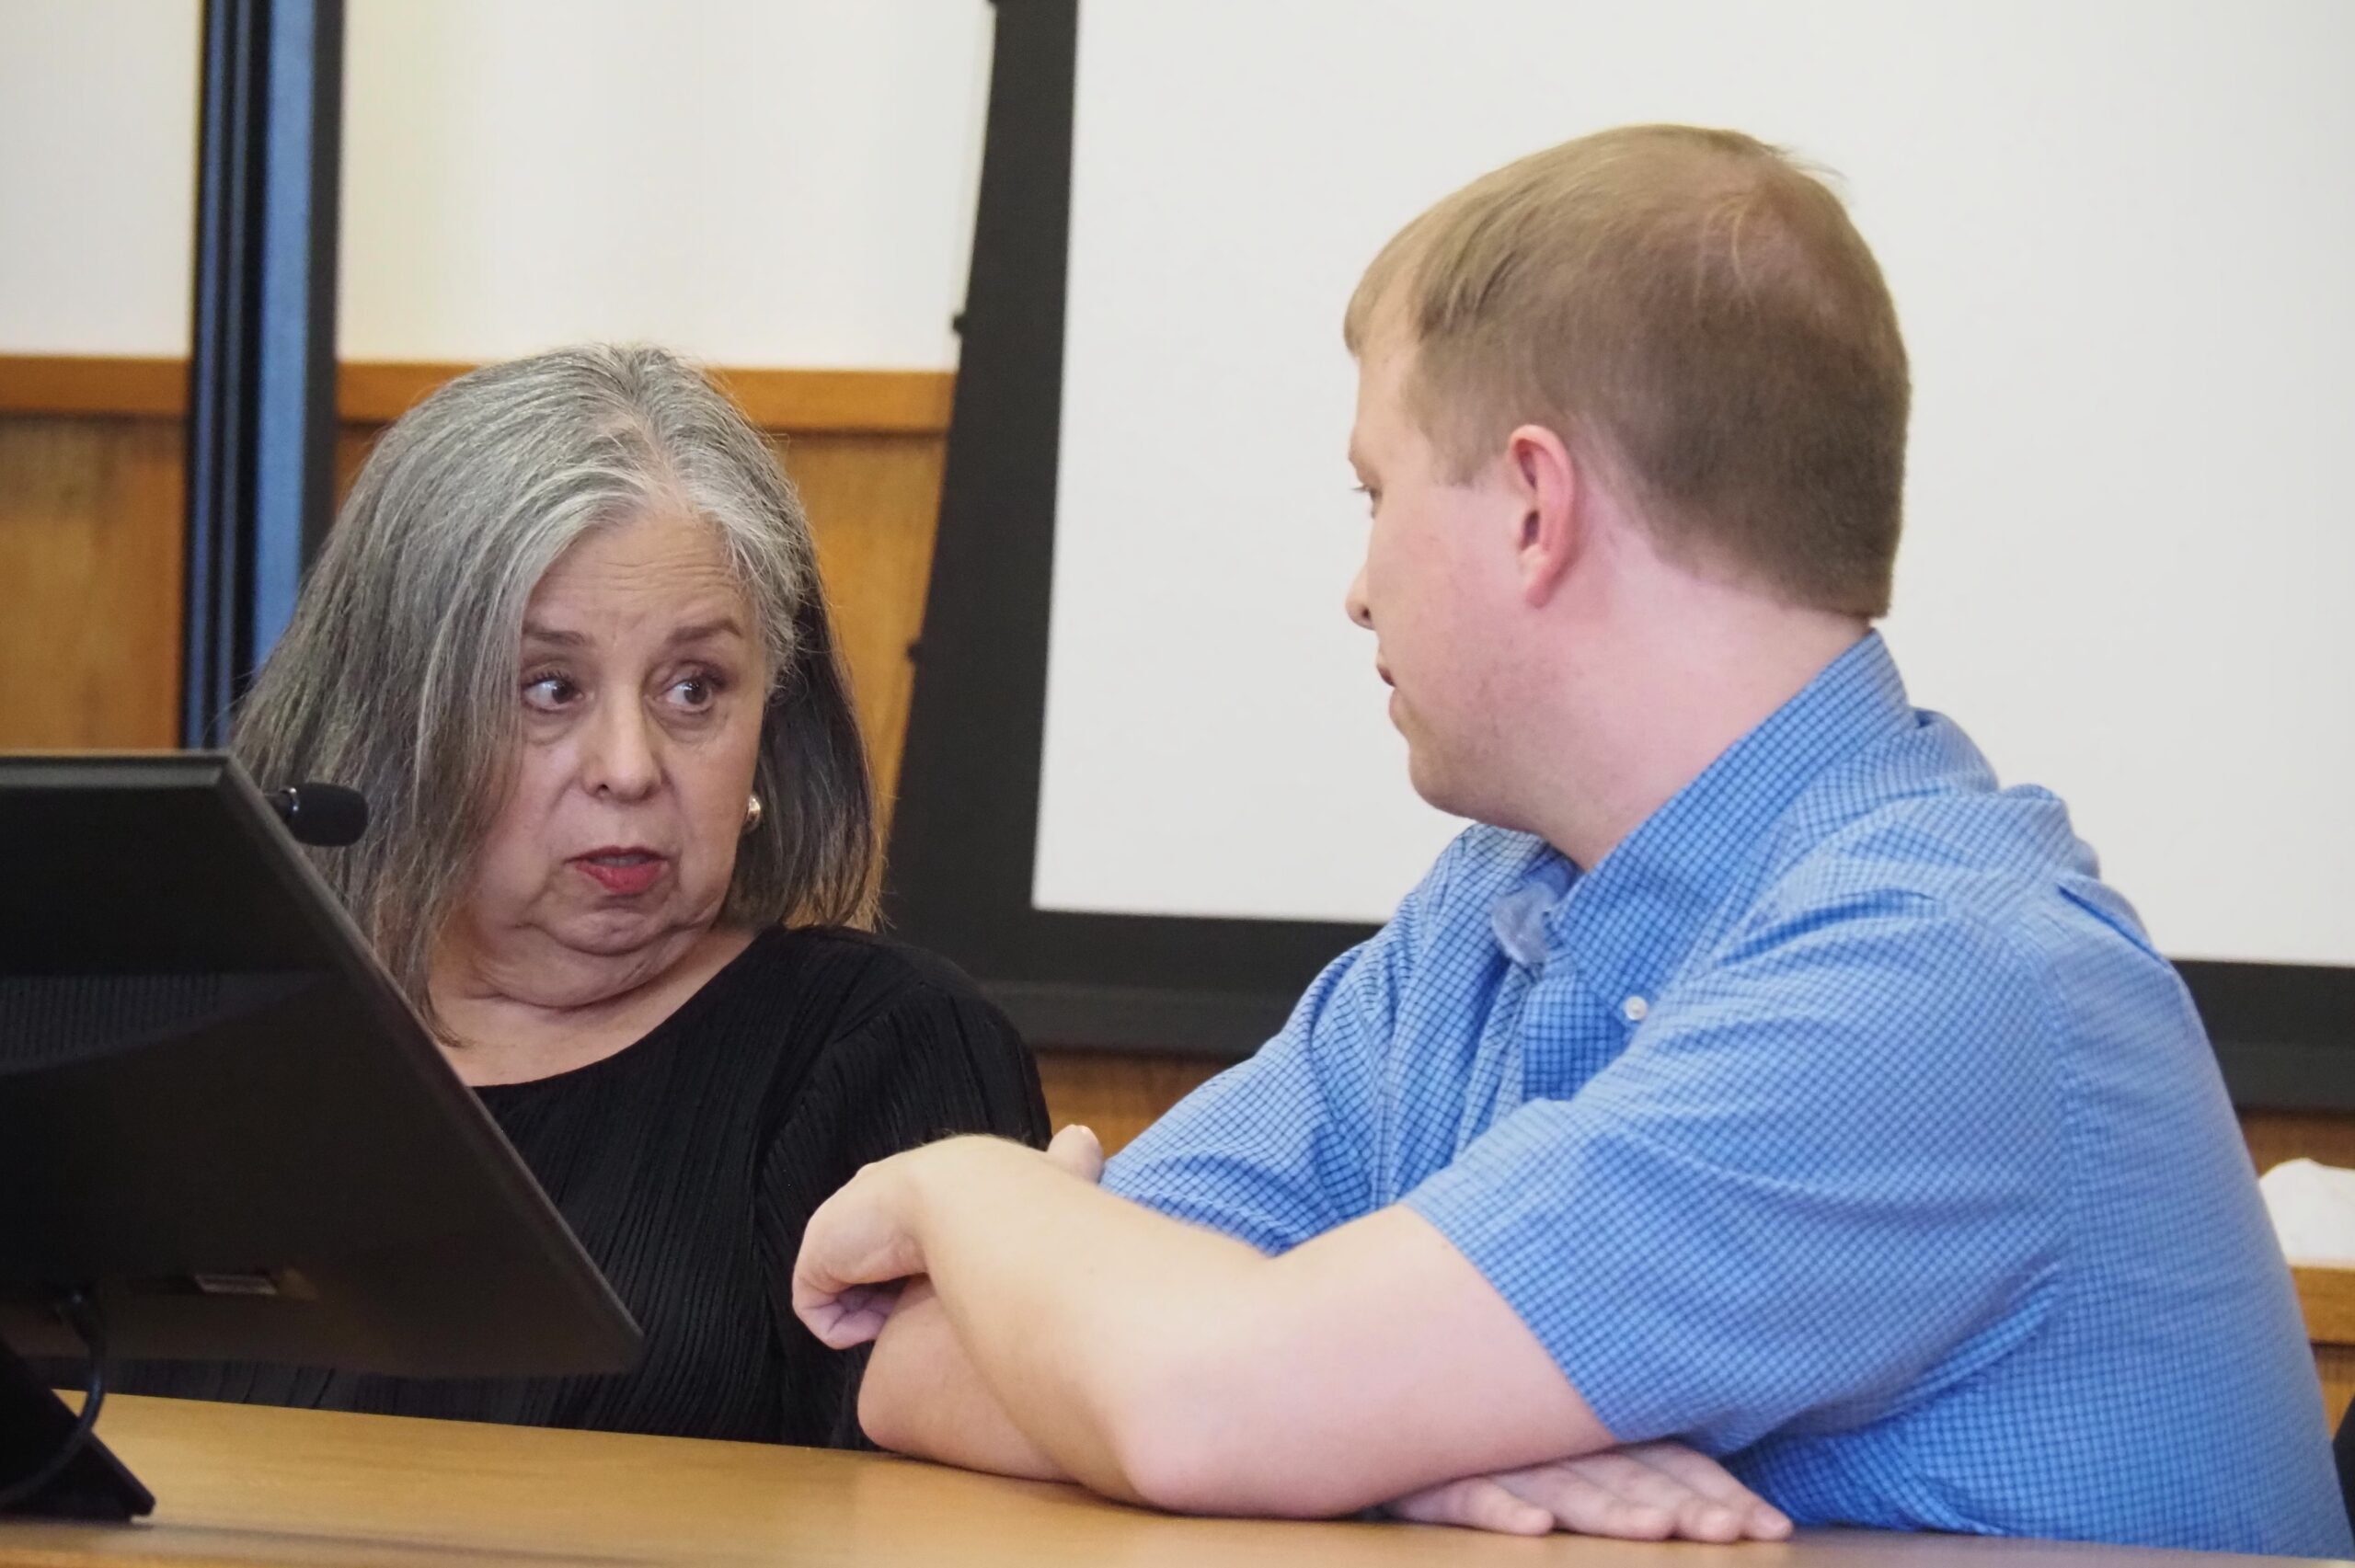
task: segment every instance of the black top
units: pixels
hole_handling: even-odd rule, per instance
[[[1049,1128],[1034,1066],[1010,1024],[951,966],[871,935],[825,928],[765,931],[661,1024],[616,1055],[549,1079],[478,1089],[479,1097],[645,1332],[645,1356],[630,1374],[564,1379],[429,1380],[241,1364],[132,1363],[112,1382],[126,1391],[515,1424],[842,1447],[860,1444],[855,1402],[864,1355],[828,1352],[791,1313],[790,1275],[807,1217],[865,1163],[953,1132],[990,1132],[1041,1145]]]

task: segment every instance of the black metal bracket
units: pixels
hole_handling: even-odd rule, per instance
[[[328,525],[333,499],[336,292],[344,0],[208,0],[205,7],[193,327],[190,374],[182,744],[192,749],[220,744],[230,706],[292,616],[303,569]]]

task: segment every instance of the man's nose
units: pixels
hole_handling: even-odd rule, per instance
[[[1345,612],[1350,620],[1363,629],[1373,630],[1373,619],[1366,595],[1366,573],[1362,565],[1351,580],[1345,597]]]

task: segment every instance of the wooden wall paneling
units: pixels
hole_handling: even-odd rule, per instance
[[[0,414],[28,414],[43,417],[75,415],[180,417],[186,413],[190,368],[184,359],[0,355]]]
[[[950,372],[714,368],[710,372],[740,403],[755,424],[772,430],[939,434],[948,427],[955,377]],[[0,414],[178,417],[186,413],[189,369],[185,359],[101,356],[0,355]],[[363,425],[387,424],[439,385],[475,366],[460,362],[344,361],[338,370],[338,410],[342,422]]]
[[[945,457],[944,436],[863,435],[792,435],[772,439],[810,519],[822,578],[852,682],[886,824],[895,788],[913,679],[912,650],[919,633],[929,577]]]
[[[0,750],[134,750],[173,747],[178,739],[179,645],[182,612],[182,424],[167,418],[0,418]]]
[[[2292,1270],[2309,1337],[2315,1352],[2328,1421],[2334,1432],[2355,1399],[2355,1270],[2333,1267],[2299,1267]]]
[[[339,509],[349,492],[351,483],[385,428],[380,424],[358,424],[346,422],[338,428],[335,447],[335,497]]]
[[[2355,1402],[2355,1346],[2317,1342],[2313,1345],[2328,1429],[2335,1433]]]
[[[2240,1113],[2240,1124],[2257,1169],[2261,1173],[2289,1159],[2305,1157],[2331,1166],[2355,1167],[2355,1116],[2313,1113],[2251,1111]]]
[[[1036,1053],[1051,1124],[1058,1128],[1076,1122],[1096,1131],[1107,1153],[1116,1152],[1189,1093],[1230,1064],[1215,1059],[1178,1054],[1040,1050]]]
[[[752,423],[765,429],[810,434],[883,434],[944,436],[949,426],[955,380],[953,372],[873,371],[775,371],[720,369],[711,372],[714,380],[738,402]]]

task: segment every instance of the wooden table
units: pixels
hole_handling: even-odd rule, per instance
[[[2095,1562],[2158,1564],[2280,1563],[2280,1560],[1854,1533],[1816,1533],[1780,1546],[1656,1546],[1556,1538],[1536,1541],[1394,1524],[1303,1524],[1171,1518],[1100,1502],[1073,1488],[1001,1481],[892,1459],[792,1448],[121,1398],[106,1408],[100,1436],[158,1496],[155,1515],[132,1527],[0,1522],[0,1563],[64,1567],[98,1562],[187,1565],[486,1563],[984,1565],[1086,1564],[1086,1568],[1194,1568],[1205,1564],[1447,1564],[1453,1568],[1580,1563],[1647,1568],[1892,1563],[1936,1568],[2086,1568]]]

